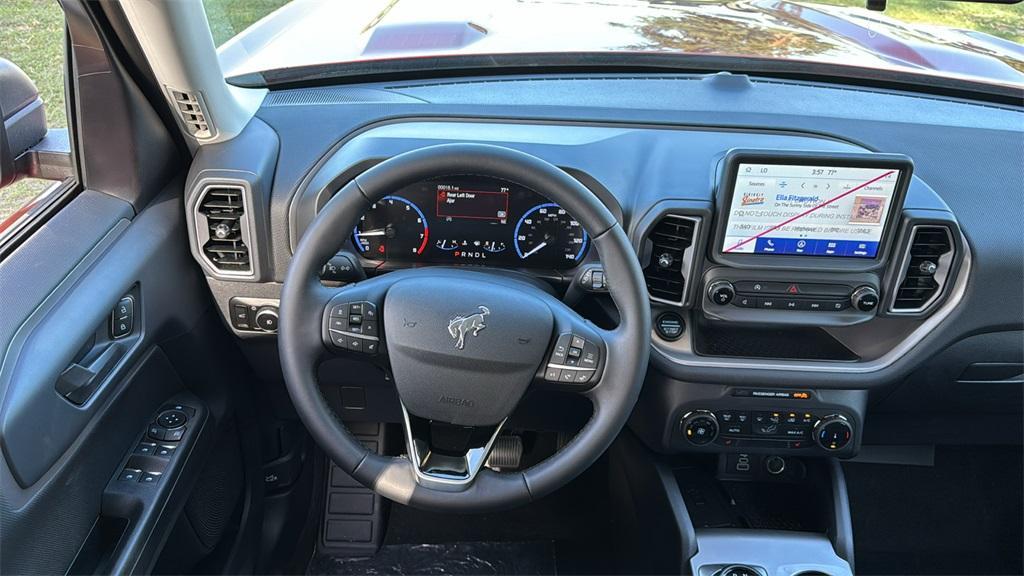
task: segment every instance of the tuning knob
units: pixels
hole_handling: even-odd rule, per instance
[[[851,303],[854,308],[863,312],[869,312],[874,310],[879,305],[879,295],[876,289],[870,286],[865,285],[857,288],[851,293]]]
[[[735,295],[735,290],[733,286],[729,281],[723,280],[719,280],[711,283],[708,287],[707,294],[710,301],[718,305],[727,305],[732,301]]]
[[[825,417],[818,421],[813,430],[813,436],[815,441],[823,448],[828,451],[838,451],[845,447],[851,440],[853,436],[853,427],[844,416],[838,414],[834,414]]]

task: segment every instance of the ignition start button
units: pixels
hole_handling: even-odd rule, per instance
[[[658,316],[655,323],[655,329],[657,333],[663,340],[674,341],[681,337],[685,329],[685,322],[679,314],[672,312],[667,312]]]

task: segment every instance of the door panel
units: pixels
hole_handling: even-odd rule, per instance
[[[188,332],[200,319],[208,303],[198,269],[189,256],[179,182],[172,183],[158,199],[132,219],[127,203],[97,192],[84,192],[0,264],[0,297],[4,311],[0,325],[4,360],[0,373],[0,437],[4,456],[0,464],[0,549],[0,573],[65,573],[104,512],[104,489],[120,472],[123,463],[159,407],[186,387],[160,349],[158,343]],[[182,465],[151,502],[119,500],[112,513],[128,521],[119,546],[108,545],[114,565],[128,571],[145,570],[164,539],[156,529],[172,525],[175,511],[167,502],[187,498],[188,486]],[[81,406],[61,396],[55,388],[62,374],[73,362],[87,362],[90,351],[103,345],[108,351],[111,313],[118,301],[129,291],[136,296],[133,333],[117,341],[116,360],[105,367],[101,382]],[[202,451],[197,449],[187,466],[195,470],[202,465]]]

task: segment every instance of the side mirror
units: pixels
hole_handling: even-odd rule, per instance
[[[44,105],[33,82],[22,70],[8,60],[0,58],[0,138],[0,188],[10,184],[19,178],[28,174],[30,169],[23,160],[23,155],[44,138],[47,133]]]

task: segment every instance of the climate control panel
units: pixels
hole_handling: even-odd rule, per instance
[[[804,410],[762,409],[748,410],[726,409],[696,409],[685,412],[679,420],[678,434],[688,448],[761,450],[768,451],[804,451],[824,453],[847,454],[852,450],[855,436],[853,419],[841,413],[829,410]]]

